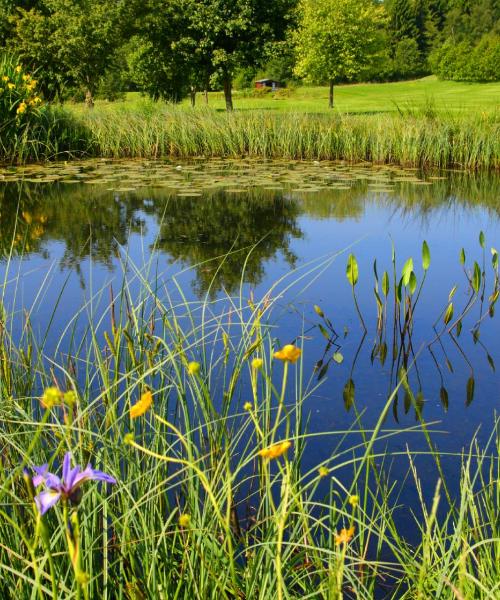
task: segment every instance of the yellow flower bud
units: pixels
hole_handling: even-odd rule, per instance
[[[198,375],[200,371],[200,363],[196,362],[197,361],[193,361],[188,364],[188,365],[187,369],[189,374],[193,376]]]
[[[251,402],[246,402],[244,405],[244,410],[249,411],[251,411],[253,407]]]
[[[263,364],[263,359],[259,358],[254,358],[252,361],[251,365],[254,370],[258,370],[258,369],[262,368]]]
[[[189,526],[191,522],[191,516],[188,514],[187,514],[184,513],[179,516],[179,525],[184,528],[190,527]]]

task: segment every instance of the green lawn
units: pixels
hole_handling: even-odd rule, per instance
[[[481,84],[441,81],[433,76],[417,80],[393,83],[344,85],[335,87],[336,109],[344,113],[373,113],[392,112],[398,110],[420,109],[429,106],[445,111],[487,111],[498,109],[500,105],[500,82],[496,83]],[[272,93],[262,97],[249,97],[247,92],[234,91],[234,104],[236,109],[241,110],[253,109],[313,113],[328,112],[328,88],[303,86],[286,91],[286,97],[274,98]],[[139,93],[129,93],[125,101],[110,104],[102,101],[97,101],[97,106],[104,109],[108,106],[134,109],[146,103]],[[224,101],[222,93],[210,92],[209,105],[214,108],[224,110]],[[203,97],[199,93],[196,104],[200,106],[204,104]],[[73,109],[79,110],[81,106],[73,105]],[[187,99],[183,104],[189,106]]]
[[[484,84],[476,84],[442,81],[433,76],[422,79],[404,82],[373,84],[358,84],[338,86],[335,89],[336,108],[342,112],[366,113],[394,111],[398,109],[421,108],[430,104],[439,110],[464,110],[468,111],[493,109],[500,107],[500,83]],[[291,91],[288,98],[273,98],[271,93],[263,98],[255,98],[241,97],[241,93],[235,92],[234,99],[236,109],[258,109],[305,112],[328,112],[328,87],[300,87]],[[224,108],[222,94],[212,94],[211,105],[217,108]]]

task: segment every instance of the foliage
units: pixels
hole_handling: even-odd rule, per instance
[[[70,0],[43,0],[42,6],[28,10],[19,9],[14,19],[15,27],[10,45],[18,50],[23,61],[39,68],[43,74],[44,90],[49,96],[60,96],[63,85],[77,85],[87,93],[90,104],[103,76],[113,63],[115,53],[121,38],[121,2],[104,3],[99,0],[81,0],[77,2]]]
[[[334,83],[353,80],[368,63],[370,56],[377,48],[379,26],[382,20],[382,11],[369,0],[303,0],[300,4],[300,20],[299,27],[295,35],[297,62],[294,72],[310,81],[317,83],[330,82],[332,87]]]
[[[15,56],[4,53],[0,55],[0,154],[10,147],[10,140],[26,137],[34,123],[40,120],[42,108],[42,101],[37,89],[37,81],[34,76],[24,69]]]
[[[458,81],[467,81],[484,82],[500,80],[500,35],[485,34],[474,47],[467,39],[456,44],[450,39],[431,55],[431,61],[434,70],[440,78]]]

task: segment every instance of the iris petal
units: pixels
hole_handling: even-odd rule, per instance
[[[40,514],[43,515],[52,507],[58,502],[61,496],[61,492],[53,491],[51,490],[42,492],[35,497],[35,503]]]

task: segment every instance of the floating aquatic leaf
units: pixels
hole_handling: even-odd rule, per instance
[[[465,252],[464,248],[462,248],[460,254],[460,262],[463,266],[465,264],[466,258]]]
[[[480,231],[479,238],[479,242],[480,246],[484,249],[485,245],[485,239],[484,232],[482,231]]]

